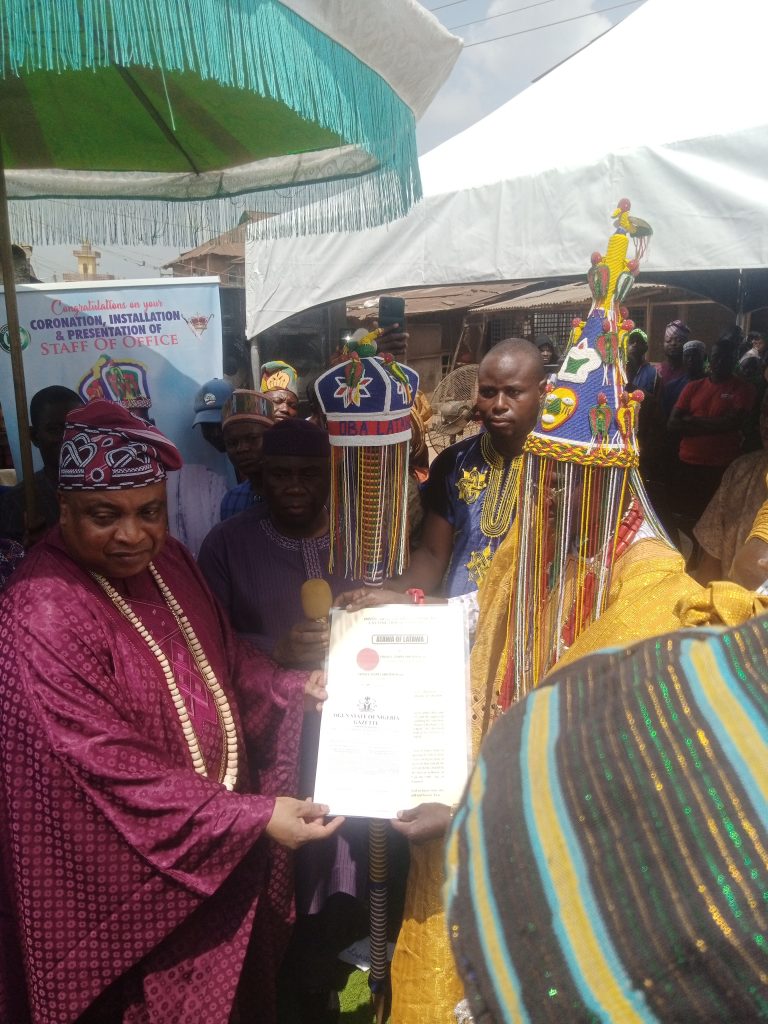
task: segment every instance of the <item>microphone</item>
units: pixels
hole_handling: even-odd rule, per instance
[[[312,620],[320,620],[328,618],[333,602],[333,596],[329,585],[324,578],[307,579],[301,586],[301,603],[303,612],[306,618]]]

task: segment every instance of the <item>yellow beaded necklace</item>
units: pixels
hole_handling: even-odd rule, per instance
[[[238,762],[238,746],[236,729],[229,702],[214,673],[192,626],[172,593],[152,563],[148,567],[167,606],[176,620],[191,654],[209,692],[213,697],[222,734],[224,756],[219,768],[218,779],[228,790],[233,790],[237,784]],[[167,657],[128,603],[106,579],[95,572],[89,573],[124,617],[143,639],[161,667],[189,749],[195,772],[208,778],[208,771],[193,724]]]
[[[480,529],[487,538],[494,538],[504,536],[509,529],[517,505],[522,456],[513,457],[507,467],[505,458],[497,452],[493,445],[489,433],[484,433],[481,439],[481,453],[490,467],[488,481],[483,498],[480,520]]]

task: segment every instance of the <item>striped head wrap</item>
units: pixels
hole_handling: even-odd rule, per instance
[[[563,668],[500,719],[486,741],[448,837],[447,911],[454,952],[475,1020],[482,1023],[579,1021],[666,1022],[758,1021],[768,1019],[768,665],[768,614],[724,632],[704,628],[653,638],[633,648],[594,654]]]
[[[666,325],[664,338],[667,340],[678,339],[683,342],[687,341],[690,335],[690,328],[682,320],[678,319],[673,321]]]

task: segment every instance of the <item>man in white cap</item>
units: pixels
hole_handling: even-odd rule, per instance
[[[233,387],[225,380],[215,378],[202,385],[195,397],[193,427],[199,426],[203,437],[220,455],[216,457],[219,472],[203,464],[185,463],[180,470],[170,472],[167,479],[168,522],[171,535],[182,542],[196,558],[207,533],[219,522],[220,506],[228,486],[236,483],[235,469],[226,457],[222,431],[222,408],[233,393]]]

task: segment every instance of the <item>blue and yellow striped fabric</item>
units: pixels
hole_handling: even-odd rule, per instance
[[[592,655],[564,668],[498,721],[481,752],[448,841],[447,911],[454,952],[477,1024],[568,1022],[711,1024],[768,1020],[768,615],[728,631],[698,630],[652,639],[633,648]]]

